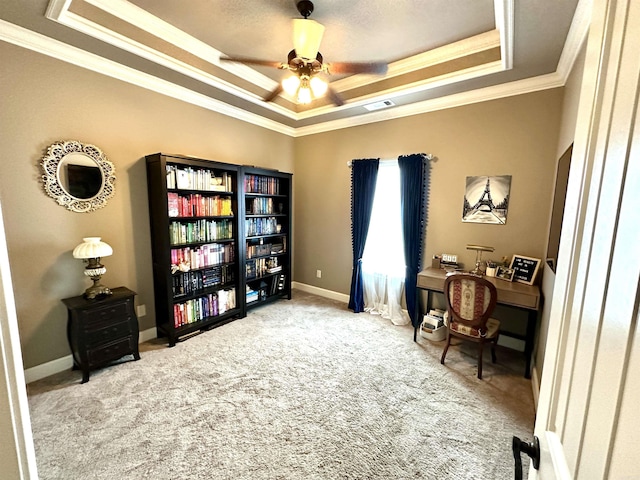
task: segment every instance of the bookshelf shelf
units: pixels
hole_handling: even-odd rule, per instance
[[[291,298],[291,256],[290,251],[292,174],[277,171],[229,164],[178,155],[156,153],[146,157],[157,331],[159,337],[167,337],[170,346],[199,332],[213,328],[245,316],[248,309],[283,298]]]
[[[281,198],[285,199],[289,196],[286,194],[279,194],[259,193],[245,193],[246,198],[259,197],[266,197]]]

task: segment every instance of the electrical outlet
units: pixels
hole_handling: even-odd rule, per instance
[[[442,254],[442,256],[441,257],[443,262],[450,263],[457,263],[457,255],[449,254]]]
[[[322,278],[322,274],[321,270],[317,270],[316,273],[316,277],[318,278]]]
[[[136,313],[138,317],[142,317],[146,315],[146,305],[143,304],[136,307]]]

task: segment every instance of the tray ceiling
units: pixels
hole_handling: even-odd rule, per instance
[[[294,136],[402,116],[484,99],[563,85],[560,59],[578,51],[588,23],[576,0],[521,2],[513,0],[420,0],[396,2],[385,0],[352,1],[336,0],[315,0],[315,9],[310,18],[326,26],[320,49],[326,63],[384,61],[390,66],[387,75],[328,76],[331,87],[347,101],[338,108],[323,98],[303,107],[290,97],[281,96],[269,104],[262,100],[287,73],[274,68],[249,66],[219,61],[221,54],[284,62],[292,44],[291,18],[300,18],[293,0],[186,0],[182,1],[134,0],[35,0],[28,2],[5,0],[0,7],[2,40],[6,40],[199,105]],[[57,41],[47,46],[44,38]]]

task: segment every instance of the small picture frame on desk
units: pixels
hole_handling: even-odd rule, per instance
[[[513,268],[502,266],[497,266],[496,271],[495,278],[511,282],[513,280],[514,272]]]
[[[512,259],[510,267],[514,270],[513,281],[529,285],[533,285],[535,281],[537,272],[541,263],[541,259],[534,258],[521,255],[514,255]]]

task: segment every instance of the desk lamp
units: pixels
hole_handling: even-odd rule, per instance
[[[466,248],[470,250],[475,250],[476,254],[475,269],[470,272],[470,273],[478,275],[483,275],[484,271],[481,267],[482,263],[482,259],[481,259],[483,251],[492,252],[494,251],[494,247],[485,246],[477,245],[467,245]]]
[[[87,264],[84,274],[93,280],[93,285],[86,290],[84,296],[88,299],[93,299],[100,295],[112,295],[110,289],[104,286],[99,283],[102,275],[106,274],[106,269],[100,262],[101,257],[112,255],[113,251],[111,246],[104,242],[102,242],[100,237],[86,237],[73,251],[74,258],[83,259]]]

